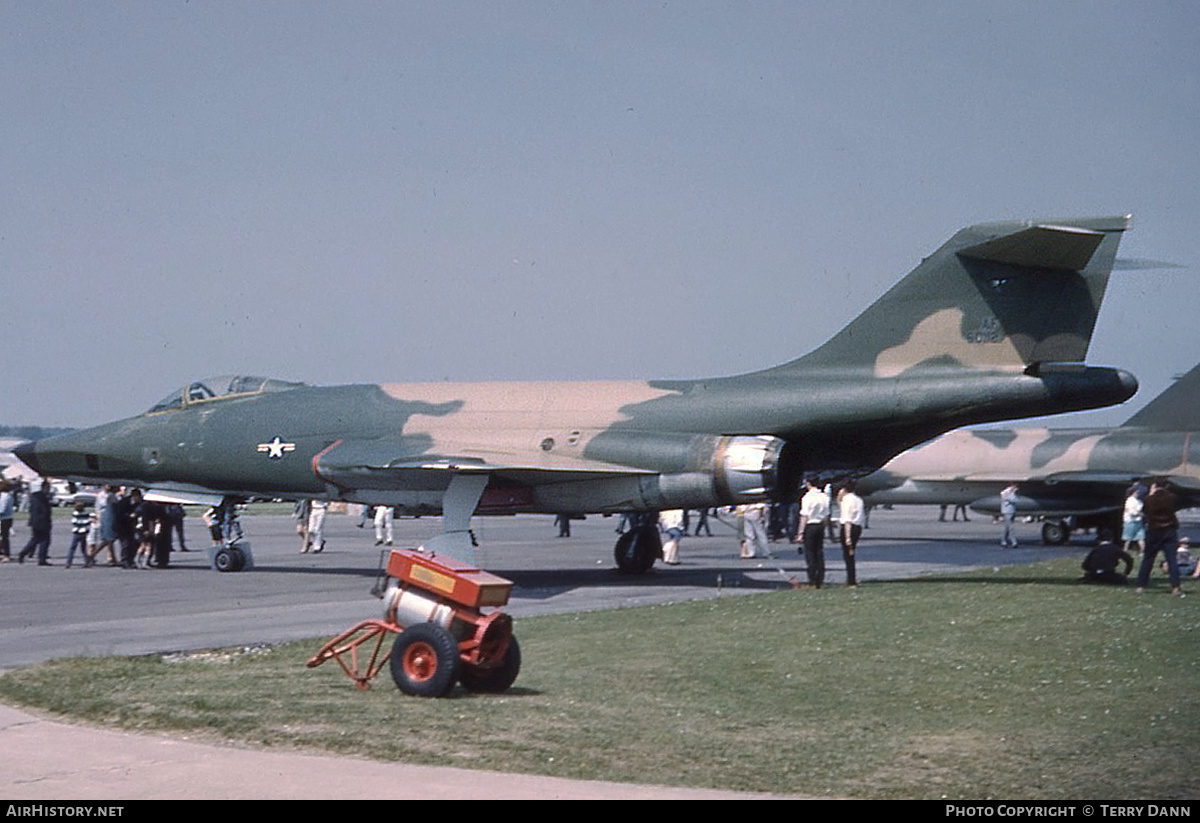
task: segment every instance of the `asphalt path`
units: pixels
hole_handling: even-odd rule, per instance
[[[370,524],[359,530],[357,515],[330,515],[324,552],[302,554],[292,519],[280,514],[243,518],[255,562],[253,570],[222,574],[210,569],[207,533],[197,519],[188,519],[189,552],[173,553],[170,570],[64,567],[69,536],[64,523],[56,521],[50,568],[29,562],[0,564],[0,670],[66,656],[134,655],[277,643],[306,638],[327,638],[381,612],[381,603],[370,594],[381,558]],[[351,759],[246,750],[70,726],[0,706],[0,757],[9,766],[0,771],[0,791],[9,798],[52,799],[392,797],[423,798],[687,798],[744,797],[725,792],[596,783],[366,762]],[[509,613],[521,617],[746,594],[788,587],[804,578],[803,563],[793,545],[772,543],[775,560],[740,560],[732,525],[713,521],[713,537],[686,537],[681,546],[681,564],[634,578],[617,573],[613,559],[616,518],[593,517],[572,523],[572,537],[559,539],[551,516],[475,518],[479,565],[515,582]],[[968,523],[938,522],[936,507],[875,510],[858,550],[859,583],[1018,564],[1087,553],[1086,541],[1055,548],[1038,544],[1038,524],[1018,524],[1021,549],[999,548],[1000,527],[979,516]],[[416,546],[439,531],[440,518],[395,520],[396,546]],[[828,583],[836,587],[845,581],[839,549],[827,545]],[[21,546],[28,530],[19,526],[12,537]]]
[[[371,595],[383,547],[376,547],[370,523],[360,530],[355,515],[329,515],[324,552],[302,554],[292,519],[283,515],[261,515],[242,518],[256,567],[237,573],[217,573],[210,568],[207,533],[198,519],[190,518],[186,527],[190,552],[174,552],[169,570],[127,570],[102,566],[65,568],[64,556],[69,540],[65,523],[56,522],[50,568],[29,562],[0,564],[0,670],[60,657],[141,654],[273,643],[337,634],[361,620],[382,616],[380,601]],[[618,574],[613,558],[617,518],[592,517],[572,523],[572,537],[559,539],[551,516],[475,518],[479,566],[515,581],[509,612],[515,617],[585,611],[741,594],[783,588],[804,577],[804,563],[792,544],[771,543],[776,560],[739,560],[733,525],[714,521],[712,537],[688,537],[682,542],[679,567],[661,566],[643,577]],[[1020,524],[1021,549],[1003,549],[997,544],[1001,528],[978,516],[968,523],[936,522],[937,508],[909,507],[892,511],[876,510],[858,548],[858,572],[860,583],[1023,563],[1087,552],[1086,542],[1051,548],[1038,544],[1038,524]],[[440,518],[395,520],[395,546],[416,546],[440,530]],[[828,582],[835,587],[845,581],[840,549],[827,545]],[[14,528],[17,545],[27,530]]]

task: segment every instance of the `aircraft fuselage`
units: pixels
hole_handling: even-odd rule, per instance
[[[289,497],[329,497],[434,510],[453,470],[476,460],[480,466],[499,466],[482,506],[517,511],[617,510],[639,506],[621,484],[645,485],[647,475],[695,476],[691,487],[677,483],[670,494],[687,496],[681,505],[718,505],[740,502],[707,480],[717,469],[722,437],[770,437],[782,441],[781,485],[792,484],[800,471],[860,472],[945,428],[1024,414],[1042,414],[1102,406],[1130,396],[1135,384],[1127,373],[1104,368],[1071,368],[1034,377],[1021,372],[929,375],[863,380],[842,372],[796,376],[749,376],[698,381],[624,381],[568,383],[394,384],[309,387],[195,402],[39,442],[35,451],[22,454],[46,475],[155,487],[192,487],[210,492]],[[595,506],[586,504],[601,488],[596,484],[609,484]],[[553,471],[578,467],[555,482]],[[354,476],[339,474],[352,465]]]

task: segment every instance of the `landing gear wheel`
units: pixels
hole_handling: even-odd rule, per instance
[[[642,574],[650,570],[657,558],[661,557],[661,538],[656,525],[646,525],[632,529],[621,536],[616,545],[614,555],[618,570],[624,574]]]
[[[519,673],[521,662],[520,648],[516,638],[510,637],[508,647],[504,657],[499,665],[492,668],[485,668],[473,666],[463,666],[460,678],[461,683],[468,691],[487,693],[501,693],[511,687]]]
[[[1064,545],[1070,539],[1071,529],[1066,524],[1060,521],[1045,521],[1042,527],[1042,540],[1045,545]]]
[[[229,547],[219,550],[214,557],[214,565],[219,572],[233,572],[241,570],[244,566],[245,562],[245,556],[241,550],[235,547]]]
[[[434,623],[422,623],[410,627],[401,632],[394,643],[390,659],[390,667],[393,679],[400,690],[409,695],[425,697],[441,697],[447,694],[458,680],[461,667],[461,661],[457,643],[447,630]]]

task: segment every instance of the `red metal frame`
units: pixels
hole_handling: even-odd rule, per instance
[[[317,654],[306,663],[307,667],[314,668],[332,658],[337,661],[345,674],[352,679],[359,690],[370,690],[370,682],[388,662],[391,652],[390,648],[380,656],[384,639],[388,633],[402,631],[395,624],[377,620],[368,620],[360,623],[329,641]],[[359,666],[359,646],[373,639],[375,640],[366,669],[362,671]],[[350,658],[349,666],[343,656],[348,653]]]

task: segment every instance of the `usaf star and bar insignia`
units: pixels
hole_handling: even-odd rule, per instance
[[[265,453],[273,460],[281,459],[285,454],[294,451],[296,447],[295,442],[284,442],[280,436],[276,435],[271,441],[257,444],[257,451],[260,453]]]

